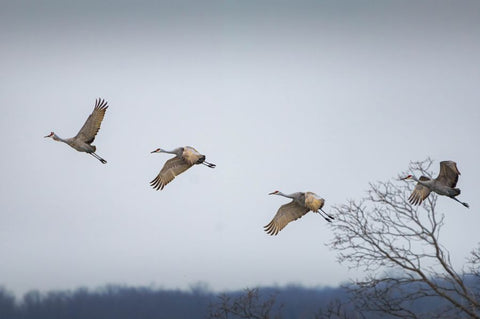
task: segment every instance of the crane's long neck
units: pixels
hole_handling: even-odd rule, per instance
[[[60,137],[54,133],[52,136],[52,138],[53,140],[63,142],[69,144],[67,140]]]
[[[430,189],[432,189],[433,185],[435,182],[435,180],[431,179],[424,179],[426,180],[418,179],[416,176],[412,175],[411,178],[419,184],[424,186]]]
[[[296,197],[294,195],[296,194],[285,194],[279,191],[280,192],[275,193],[275,195],[279,195],[285,197],[293,199]]]
[[[181,155],[182,151],[183,150],[176,148],[178,149],[170,150],[160,149],[159,153],[166,153],[170,154]]]
[[[418,178],[416,176],[412,175],[411,176],[410,178],[415,181],[418,182],[420,182]]]

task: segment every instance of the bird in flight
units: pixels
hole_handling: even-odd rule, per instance
[[[460,174],[457,165],[454,161],[442,161],[440,164],[440,171],[437,177],[433,179],[425,176],[421,176],[417,179],[414,175],[409,175],[401,179],[404,180],[413,180],[417,182],[416,186],[409,197],[409,202],[414,205],[420,205],[429,195],[432,191],[440,195],[447,196],[460,203],[467,208],[469,207],[468,203],[462,202],[456,198],[461,192],[459,188],[455,188]]]
[[[105,164],[108,162],[102,158],[95,153],[96,149],[96,146],[91,144],[95,139],[95,137],[99,130],[106,111],[108,107],[107,102],[102,99],[97,99],[95,105],[94,109],[76,136],[69,138],[64,139],[60,137],[53,132],[43,137],[50,138],[56,141],[64,142],[76,150],[80,152],[85,152],[91,155],[100,161],[101,163]]]
[[[160,148],[158,148],[150,153],[164,153],[173,154],[176,156],[166,161],[166,162],[159,173],[149,184],[156,190],[161,190],[177,176],[196,164],[202,164],[211,168],[216,168],[215,164],[206,161],[206,156],[201,154],[194,148],[190,146],[176,148],[172,151],[168,151]]]
[[[325,200],[312,192],[298,192],[290,194],[285,194],[279,191],[274,191],[268,195],[277,195],[293,199],[292,201],[281,206],[274,217],[269,224],[267,224],[264,228],[268,235],[276,235],[290,222],[300,218],[310,211],[318,213],[327,221],[330,222],[335,218],[327,213],[321,208],[324,206]]]

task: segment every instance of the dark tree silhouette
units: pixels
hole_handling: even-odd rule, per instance
[[[15,297],[5,289],[2,287],[0,287],[0,318],[12,318],[14,315],[16,310],[15,307]]]
[[[275,295],[271,295],[267,298],[262,298],[257,288],[253,289],[245,289],[244,293],[237,296],[233,296],[225,294],[220,294],[218,297],[219,301],[210,305],[210,308],[208,318],[223,319],[245,318],[246,319],[281,319],[281,311],[282,305],[276,305],[276,300]]]

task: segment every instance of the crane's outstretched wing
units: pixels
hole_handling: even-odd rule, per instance
[[[294,201],[289,203],[281,206],[272,220],[268,225],[264,226],[266,232],[271,235],[277,235],[279,231],[280,231],[290,222],[302,217],[304,215],[310,210],[308,208],[301,206]]]
[[[443,184],[449,187],[454,188],[456,185],[458,181],[458,177],[460,174],[457,167],[456,163],[452,161],[443,161],[441,162],[440,163],[440,171],[438,176],[436,179]]]
[[[412,193],[408,199],[411,204],[414,205],[420,205],[423,201],[423,200],[429,196],[430,192],[431,192],[429,188],[418,183],[417,183]],[[430,180],[428,177],[422,176],[418,180],[425,181]]]
[[[192,166],[191,164],[185,162],[182,158],[178,157],[174,157],[166,161],[166,162],[158,175],[150,183],[153,188],[157,190],[162,190],[169,183],[178,175],[182,173]]]
[[[92,143],[94,140],[96,135],[99,130],[107,108],[108,108],[107,102],[103,99],[97,99],[95,105],[94,109],[80,130],[75,137],[83,141],[88,144]]]

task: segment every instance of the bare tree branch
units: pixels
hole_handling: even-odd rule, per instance
[[[225,294],[221,294],[217,303],[210,305],[208,318],[229,319],[239,318],[252,319],[279,319],[281,318],[280,314],[282,305],[276,305],[276,296],[272,295],[265,299],[261,297],[257,288],[251,289],[246,288],[244,294],[234,298],[230,297]]]
[[[465,273],[459,274],[452,265],[449,252],[439,241],[440,231],[444,223],[444,215],[436,210],[437,196],[432,193],[420,207],[413,206],[407,201],[414,185],[405,181],[396,180],[392,181],[371,183],[367,196],[359,201],[351,200],[346,204],[335,207],[336,222],[331,225],[335,238],[329,243],[330,247],[338,251],[338,261],[346,264],[350,267],[363,269],[368,275],[366,279],[355,283],[351,291],[362,309],[388,314],[393,317],[404,318],[444,318],[453,316],[479,318],[480,308],[478,296],[465,281]],[[435,312],[419,313],[412,311],[412,304],[419,303],[420,299],[438,297],[444,302]],[[433,176],[430,170],[433,160],[427,159],[423,161],[410,163],[409,171],[420,175]],[[480,247],[472,252],[469,264],[473,275],[479,278]]]

